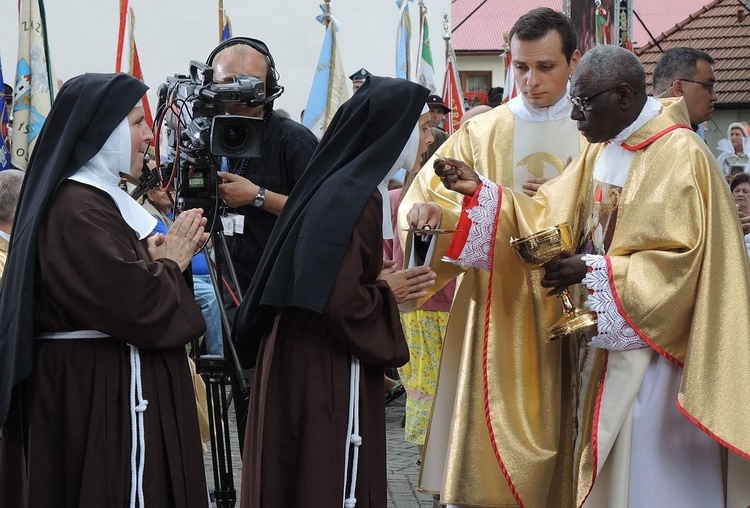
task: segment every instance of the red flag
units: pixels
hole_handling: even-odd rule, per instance
[[[143,75],[134,34],[135,26],[135,17],[133,9],[128,7],[128,0],[120,0],[120,20],[117,51],[116,72],[126,72],[132,75],[138,79],[144,81]],[[146,120],[150,128],[153,126],[153,119],[147,96],[143,96],[143,106]]]
[[[463,95],[457,71],[455,67],[455,56],[450,48],[447,57],[445,78],[444,79],[443,96],[444,102],[451,110],[450,114],[446,116],[444,130],[449,134],[453,134],[459,127],[461,119],[464,113]]]
[[[115,72],[122,72],[122,56],[123,54],[128,14],[128,6],[129,0],[120,0],[120,13],[117,48]]]

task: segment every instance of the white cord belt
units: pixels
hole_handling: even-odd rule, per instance
[[[144,412],[147,407],[148,401],[143,398],[142,389],[141,360],[138,347],[128,344],[130,364],[130,408],[131,430],[131,481],[130,508],[145,507],[143,488],[143,480],[145,464],[145,439]],[[111,336],[95,330],[80,330],[78,331],[42,333],[36,335],[36,340],[78,340],[107,338]]]
[[[40,333],[34,337],[39,340],[68,339],[66,340],[83,339],[108,338],[111,336],[95,330],[79,330],[77,331]]]
[[[343,502],[343,508],[354,508],[356,504],[355,494],[358,470],[359,450],[362,443],[362,438],[359,434],[360,378],[361,367],[359,360],[353,355],[351,355],[350,370],[350,395],[348,421],[346,439]],[[350,489],[348,499],[346,496],[347,485],[348,481],[349,459],[350,450],[353,446],[352,461],[352,475]]]

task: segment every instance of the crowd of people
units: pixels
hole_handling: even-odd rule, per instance
[[[648,95],[645,70],[634,53],[614,46],[598,46],[581,56],[570,19],[553,9],[536,8],[519,18],[508,35],[519,96],[474,110],[451,137],[442,128],[450,108],[428,89],[411,81],[375,76],[363,68],[351,75],[354,95],[339,109],[320,141],[304,126],[273,109],[282,89],[271,52],[261,40],[239,37],[223,41],[207,58],[217,84],[252,75],[265,85],[267,101],[226,105],[226,113],[263,120],[263,150],[258,158],[215,157],[227,250],[222,251],[210,240],[203,208],[175,210],[175,189],[159,186],[134,200],[125,183],[139,181],[153,137],[142,106],[146,85],[126,74],[83,74],[65,83],[52,106],[25,171],[0,171],[0,505],[21,507],[210,506],[201,446],[200,406],[190,358],[197,346],[210,356],[235,351],[241,371],[230,370],[242,463],[242,508],[319,506],[386,507],[385,404],[406,392],[405,440],[419,447],[421,489],[434,494],[436,506],[614,507],[729,507],[750,505],[750,435],[746,430],[750,380],[750,143],[746,124],[732,122],[715,158],[700,135],[717,102],[713,57],[695,48],[666,50],[653,72],[653,96]],[[521,263],[510,246],[513,239],[570,228],[572,249],[537,270]],[[597,324],[550,342],[547,329],[562,316],[556,295],[570,286],[575,304],[594,313]],[[236,279],[216,277],[216,263],[231,266]],[[241,378],[252,368],[249,392]]]

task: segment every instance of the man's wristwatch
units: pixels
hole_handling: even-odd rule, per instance
[[[265,204],[266,199],[265,198],[265,188],[261,187],[260,186],[258,192],[256,195],[253,199],[252,201],[252,205],[257,208],[263,208]]]

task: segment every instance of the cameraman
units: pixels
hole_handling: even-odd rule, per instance
[[[265,137],[261,157],[249,159],[222,159],[222,171],[217,174],[224,181],[219,186],[220,196],[233,213],[239,214],[234,236],[226,236],[232,262],[237,273],[239,287],[235,289],[243,295],[247,290],[277,218],[294,186],[304,171],[318,143],[317,138],[304,126],[290,119],[278,115],[273,109],[273,95],[280,91],[273,59],[265,44],[259,40],[239,37],[225,41],[214,50],[206,63],[214,68],[214,79],[219,83],[230,83],[238,76],[252,76],[264,82],[266,89],[266,96],[272,99],[261,106],[227,105],[227,113],[265,119]],[[242,397],[234,397],[241,443],[243,436],[248,402]],[[240,393],[232,375],[234,394]],[[238,350],[244,364],[249,364]]]
[[[242,233],[229,237],[230,251],[240,284],[239,290],[244,293],[247,289],[277,217],[283,207],[288,195],[306,167],[317,144],[317,139],[307,128],[290,119],[282,117],[275,112],[272,100],[260,106],[234,105],[227,106],[227,113],[265,119],[265,138],[261,157],[250,159],[224,159],[219,177],[224,181],[219,186],[219,193],[224,202],[245,218]],[[267,97],[275,93],[277,76],[272,57],[264,43],[258,40],[241,38],[234,38],[222,43],[223,48],[207,63],[213,66],[215,80],[220,83],[230,83],[237,76],[250,75],[264,82]]]

